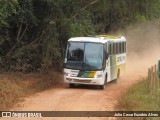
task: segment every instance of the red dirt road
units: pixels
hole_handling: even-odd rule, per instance
[[[133,84],[138,80],[140,79],[140,75],[142,75],[143,74],[139,71],[138,73],[133,74],[132,68],[131,70],[127,70],[128,72],[124,76],[120,78],[117,84],[114,81],[107,84],[105,90],[100,90],[94,86],[88,86],[80,85],[75,88],[68,88],[67,86],[55,88],[38,93],[26,98],[24,102],[20,103],[20,107],[18,107],[12,110],[29,111],[111,111],[116,110],[115,105],[116,107],[117,102],[131,86]],[[71,120],[78,119],[91,119],[95,120],[99,119],[106,120],[111,120],[115,118],[83,118],[85,117],[77,118],[62,118],[64,117],[59,118],[55,118],[51,117],[53,118],[41,118],[41,120],[45,119],[48,120],[60,120],[68,120],[73,119]],[[39,118],[32,118],[35,120],[39,120]],[[128,73],[132,71],[132,76]],[[15,120],[15,118],[10,118],[9,120],[13,119]],[[17,118],[17,120],[21,119],[23,118]]]
[[[72,89],[66,86],[55,88],[38,93],[26,98],[24,102],[20,103],[21,107],[17,107],[12,110],[29,111],[111,111],[116,110],[116,105],[118,101],[127,91],[131,86],[147,74],[147,68],[156,63],[156,58],[152,57],[143,57],[143,59],[139,59],[138,57],[134,59],[127,60],[127,66],[125,75],[119,79],[118,83],[112,82],[108,83],[105,90],[100,90],[97,88],[93,86],[86,86],[82,85]],[[94,117],[88,118],[84,117],[76,118],[70,118],[60,117],[58,118],[52,117],[48,118],[25,118],[27,120],[33,120],[31,119],[38,120],[69,120],[80,120],[84,119],[103,120],[113,120],[116,118],[100,118]],[[23,119],[24,120],[24,118],[8,118],[7,120],[19,120]],[[6,120],[6,119],[2,118],[2,120]]]
[[[115,82],[108,83],[105,90],[98,90],[100,89],[93,87],[95,86],[80,86],[74,89],[72,89],[64,87],[56,88],[39,93],[38,93],[27,98],[25,98],[25,101],[21,103],[21,107],[15,109],[13,110],[28,111],[110,111],[115,110],[115,106],[120,98],[135,81],[133,83],[131,79],[126,77],[127,78],[120,79],[120,80],[117,85]],[[70,119],[74,120],[75,118],[41,118],[43,119],[48,120],[67,120],[65,119],[70,120]],[[108,119],[111,120],[114,118],[89,118],[95,120],[99,119],[106,120]],[[77,119],[89,119],[87,118],[76,118]],[[10,118],[9,120],[13,119],[15,120],[15,118]],[[39,118],[35,118],[33,119],[39,120]],[[21,119],[23,118],[17,118],[17,120]],[[27,117],[26,120],[28,119]]]
[[[117,85],[115,82],[111,82],[105,86],[108,87],[104,90],[100,90],[94,86],[86,86],[82,85],[72,89],[65,87],[56,88],[39,93],[36,94],[25,99],[25,101],[20,105],[23,106],[16,110],[22,110],[29,111],[31,110],[36,111],[40,110],[41,111],[101,111],[105,110],[106,111],[115,110],[115,106],[117,102],[117,101],[135,81],[133,82],[130,77],[130,79],[125,78],[127,79],[121,79]],[[129,80],[131,81],[126,81]]]

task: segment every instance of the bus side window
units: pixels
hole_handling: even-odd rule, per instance
[[[109,47],[109,55],[112,55],[112,44],[110,42]]]
[[[110,44],[108,44],[108,53],[110,56]]]
[[[123,53],[123,43],[121,41],[121,53]]]
[[[117,43],[118,47],[117,45],[117,53],[120,54],[119,47],[119,43]]]
[[[108,58],[108,55],[109,53],[107,49],[107,44],[106,42],[104,49],[105,58]]]
[[[115,54],[116,50],[115,51],[116,46],[115,42],[114,44],[113,42],[113,54]]]
[[[120,54],[118,52],[118,43],[116,43],[116,54]]]
[[[119,54],[121,54],[121,43],[119,43]]]
[[[126,54],[126,41],[124,44],[124,49]]]
[[[114,52],[114,44],[112,42],[111,49],[111,53],[113,56]]]
[[[112,45],[112,54],[114,54],[114,42]]]
[[[124,53],[124,42],[122,42],[122,53]]]

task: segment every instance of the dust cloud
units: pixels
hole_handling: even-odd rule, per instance
[[[126,74],[132,74],[142,76],[146,76],[148,68],[158,63],[158,60],[160,60],[160,21],[158,20],[156,21],[152,21],[144,23],[139,25],[139,24],[128,28],[124,31],[121,33],[126,37],[127,41],[127,61],[126,70]]]

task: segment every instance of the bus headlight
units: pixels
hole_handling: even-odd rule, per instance
[[[95,75],[95,78],[99,78],[102,77],[102,74],[97,74],[99,75]]]

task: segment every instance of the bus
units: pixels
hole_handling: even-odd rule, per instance
[[[116,80],[117,81],[119,77],[123,74],[125,70],[126,58],[126,39],[124,36],[120,36],[100,35],[95,35],[97,36],[81,37],[77,37],[71,38],[68,40],[66,52],[64,62],[64,82],[68,83],[70,88],[74,88],[77,84],[98,85],[100,89],[104,89],[106,83],[112,81],[112,80]]]

